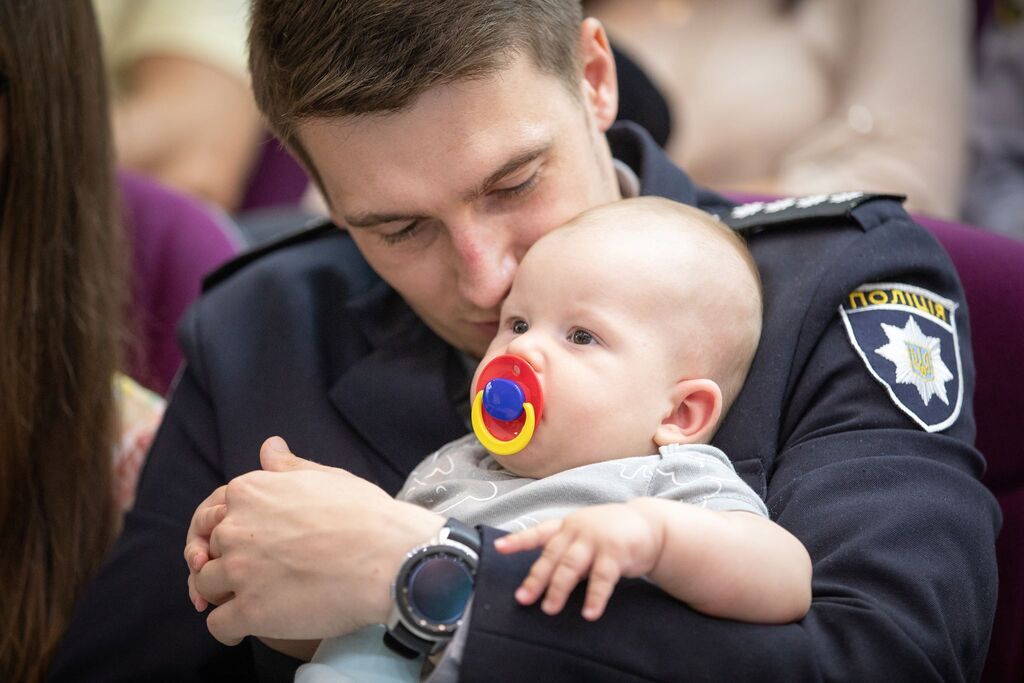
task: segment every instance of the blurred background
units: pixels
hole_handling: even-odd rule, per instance
[[[41,677],[80,589],[102,560],[134,498],[135,485],[181,360],[174,330],[187,307],[200,295],[203,277],[237,254],[298,230],[324,214],[324,205],[301,166],[269,135],[252,99],[246,56],[247,0],[0,0],[0,321],[0,435],[7,447],[0,460],[0,526],[5,532],[0,573],[8,589],[0,593],[0,680],[33,680]],[[1024,317],[1017,315],[1024,241],[1024,0],[585,0],[584,12],[603,20],[617,56],[621,118],[641,124],[696,181],[737,199],[857,190],[905,194],[908,208],[947,246],[963,282],[973,322],[978,446],[990,459],[986,482],[1000,498],[1006,519],[999,547],[1004,576],[1020,576],[1024,568],[1020,458],[1012,430],[1019,420],[1018,340],[1024,336]],[[1024,587],[1003,583],[989,669],[1015,681],[1024,662]],[[41,573],[39,557],[58,558]],[[114,497],[98,496],[112,481]]]
[[[696,181],[718,190],[763,195],[800,195],[853,190],[905,193],[909,210],[1024,238],[1024,0],[648,0],[583,0],[584,11],[604,22],[618,57],[622,96],[620,117],[643,124]],[[245,0],[95,0],[114,101],[112,115],[119,163],[200,199],[234,219],[243,245],[264,242],[324,210],[302,169],[266,134],[249,94],[245,52],[246,8]]]

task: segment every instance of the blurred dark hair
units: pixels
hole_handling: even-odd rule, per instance
[[[0,587],[0,681],[34,681],[42,678],[83,586],[100,565],[116,534],[117,518],[112,489],[111,461],[118,427],[112,381],[119,363],[126,284],[121,231],[115,212],[115,185],[104,72],[97,26],[90,1],[0,0],[0,70],[8,85],[0,91]]]

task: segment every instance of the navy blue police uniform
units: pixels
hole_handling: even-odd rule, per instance
[[[995,606],[998,506],[979,480],[984,462],[975,448],[971,399],[974,377],[963,292],[946,254],[892,199],[854,193],[737,207],[693,184],[637,126],[618,125],[608,134],[614,154],[637,172],[643,192],[701,206],[746,233],[765,285],[764,333],[746,383],[713,442],[734,459],[736,469],[765,499],[772,517],[804,542],[814,563],[813,604],[805,620],[785,626],[745,624],[702,616],[641,579],[621,582],[603,618],[593,624],[580,619],[580,593],[558,617],[518,606],[512,596],[532,557],[501,557],[491,548],[496,531],[483,528],[484,543],[461,670],[465,681],[818,680],[971,680],[980,676]],[[228,649],[215,642],[185,595],[184,535],[194,509],[215,487],[258,466],[259,445],[269,434],[282,434],[295,451],[366,477],[393,494],[423,455],[467,431],[458,409],[469,381],[458,353],[432,333],[364,262],[346,234],[324,225],[228,266],[189,314],[179,331],[187,360],[143,474],[138,497],[110,559],[81,602],[51,672],[54,680],[183,680],[248,678],[258,670],[268,679],[284,661],[254,642]]]

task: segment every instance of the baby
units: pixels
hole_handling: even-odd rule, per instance
[[[704,614],[758,623],[785,623],[802,618],[810,604],[811,562],[801,542],[769,520],[764,503],[737,475],[725,454],[708,444],[743,383],[755,352],[761,329],[761,294],[756,265],[739,236],[702,211],[663,199],[639,197],[592,209],[539,240],[524,256],[501,312],[500,328],[478,368],[472,387],[493,358],[510,355],[531,366],[543,397],[543,413],[525,447],[509,456],[488,452],[474,434],[451,443],[426,459],[409,477],[398,497],[471,525],[483,524],[514,531],[496,542],[499,553],[545,548],[514,596],[524,606],[543,598],[541,609],[550,615],[560,612],[578,581],[588,578],[582,616],[599,619],[620,577],[644,577]],[[347,680],[326,675],[325,665],[344,672],[352,659],[345,649],[359,637],[325,642],[296,680]],[[379,643],[379,631],[362,641]]]

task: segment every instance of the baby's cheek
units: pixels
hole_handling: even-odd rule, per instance
[[[581,427],[578,431],[579,437],[576,450],[580,465],[652,453],[650,446],[653,432],[648,434],[646,424],[623,408],[618,409],[612,407],[607,409],[602,417],[594,416],[589,425]]]

